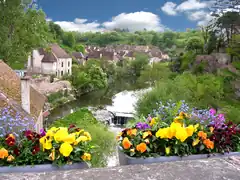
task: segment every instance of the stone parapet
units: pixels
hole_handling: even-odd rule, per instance
[[[9,180],[62,180],[60,179],[69,180],[219,180],[223,179],[230,180],[240,180],[240,157],[229,157],[231,158],[219,159],[196,160],[190,161],[185,161],[173,162],[157,164],[141,165],[125,166],[121,166],[109,168],[103,168],[80,170],[62,171],[42,173],[28,173],[6,174],[0,174],[0,179]]]

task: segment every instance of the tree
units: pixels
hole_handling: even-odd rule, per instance
[[[65,32],[63,38],[63,44],[71,48],[74,48],[76,43],[76,40],[74,35],[73,32]]]
[[[80,52],[84,54],[85,54],[85,49],[84,45],[80,44],[79,44],[75,46],[75,50],[78,52]]]
[[[50,21],[49,24],[50,32],[52,33],[55,40],[60,41],[63,37],[63,31],[61,27],[57,24],[53,23],[55,22]]]
[[[48,26],[45,19],[45,15],[43,11],[37,9],[32,5],[29,7],[26,0],[23,4],[21,0],[0,0],[0,17],[1,21],[0,26],[0,55],[3,60],[13,68],[22,69],[27,60],[28,55],[33,49],[45,46],[49,39],[49,31]]]
[[[240,35],[235,35],[232,37],[231,44],[230,42],[228,49],[227,47],[227,52],[232,56],[238,58],[236,59],[240,60]]]
[[[240,12],[240,1],[238,0],[216,0],[212,1],[213,3],[214,4],[210,7],[210,11],[214,13],[213,14],[214,16],[218,16],[220,14],[218,13],[222,13],[226,12],[227,8],[228,10],[230,9],[235,12]]]
[[[132,76],[136,77],[136,78],[140,76],[141,75],[141,71],[145,69],[149,62],[148,56],[144,54],[136,54],[136,59],[132,61],[130,61],[129,71],[131,75]]]
[[[197,54],[200,50],[201,53],[203,49],[203,43],[201,39],[197,37],[193,37],[189,39],[185,48],[185,50],[190,51],[195,51]]]
[[[166,63],[158,62],[160,63],[153,63],[153,64],[148,66],[143,70],[141,71],[141,75],[138,79],[138,84],[147,85],[153,86],[158,81],[162,79],[167,79],[172,73],[168,67]]]
[[[70,78],[71,83],[75,90],[75,95],[79,98],[82,94],[90,92],[96,90],[104,88],[107,86],[107,77],[106,73],[104,73],[101,67],[97,64],[93,64],[84,66],[78,65],[74,65],[73,68],[72,74]]]

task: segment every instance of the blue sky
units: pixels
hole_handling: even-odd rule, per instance
[[[157,31],[163,31],[169,28],[169,29],[177,31],[184,31],[188,28],[195,28],[199,25],[203,25],[211,19],[211,18],[207,11],[207,7],[209,6],[209,1],[195,0],[137,0],[61,0],[38,0],[39,7],[43,9],[47,15],[47,17],[61,26],[65,31],[78,31],[82,32],[91,31],[98,31],[111,30],[115,28],[127,28],[132,31],[147,29]]]

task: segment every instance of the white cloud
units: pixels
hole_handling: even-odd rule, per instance
[[[159,16],[150,12],[146,12],[142,11],[141,12],[127,13],[122,13],[117,16],[112,18],[112,20],[108,22],[104,22],[102,25],[107,29],[110,30],[117,28],[124,29],[128,29],[131,31],[135,31],[147,29],[148,30],[160,31],[164,31],[165,27],[161,24]]]
[[[177,15],[177,13],[176,8],[177,4],[172,2],[167,2],[162,6],[161,10],[165,13],[169,15]]]
[[[73,22],[69,21],[56,21],[55,23],[61,26],[63,30],[68,31],[73,31],[86,32],[90,31],[95,32],[104,30],[101,28],[101,24],[97,22],[88,22],[87,19],[84,19],[76,18]]]
[[[200,22],[199,20],[197,24],[199,26],[205,26],[211,21],[215,18],[209,14],[206,14],[202,20],[201,18]]]
[[[47,23],[48,22],[52,21],[52,19],[50,18],[46,18]]]
[[[189,12],[188,15],[189,20],[194,21],[196,21],[204,19],[208,14],[209,13],[203,10],[199,10],[201,11],[191,12]]]
[[[158,31],[164,31],[164,29],[166,29],[161,23],[159,16],[150,12],[146,12],[142,11],[140,12],[126,13],[122,13],[118,15],[115,17],[113,17],[111,21],[103,22],[102,24],[95,21],[96,22],[90,22],[89,23],[87,19],[84,19],[76,18],[73,22],[69,21],[56,21],[55,23],[61,26],[63,30],[68,31],[74,31],[85,32],[90,31],[94,32],[101,31],[117,29],[127,29],[132,32],[136,31],[140,31],[145,29],[149,30]]]
[[[181,12],[193,10],[203,9],[209,7],[210,3],[210,2],[205,1],[193,0],[188,0],[186,1],[185,1],[179,5],[177,6],[176,10]]]

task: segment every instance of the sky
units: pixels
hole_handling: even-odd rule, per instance
[[[179,31],[186,31],[187,28],[195,28],[200,25],[204,25],[213,18],[209,15],[208,8],[212,2],[208,0],[136,0],[38,0],[38,6],[43,9],[46,14],[48,19],[58,24],[66,31],[77,31],[81,32],[94,31],[92,32],[101,31],[105,31],[112,30],[117,28],[122,29],[129,29],[130,31],[145,30],[143,29],[158,31],[164,31],[168,30]]]

